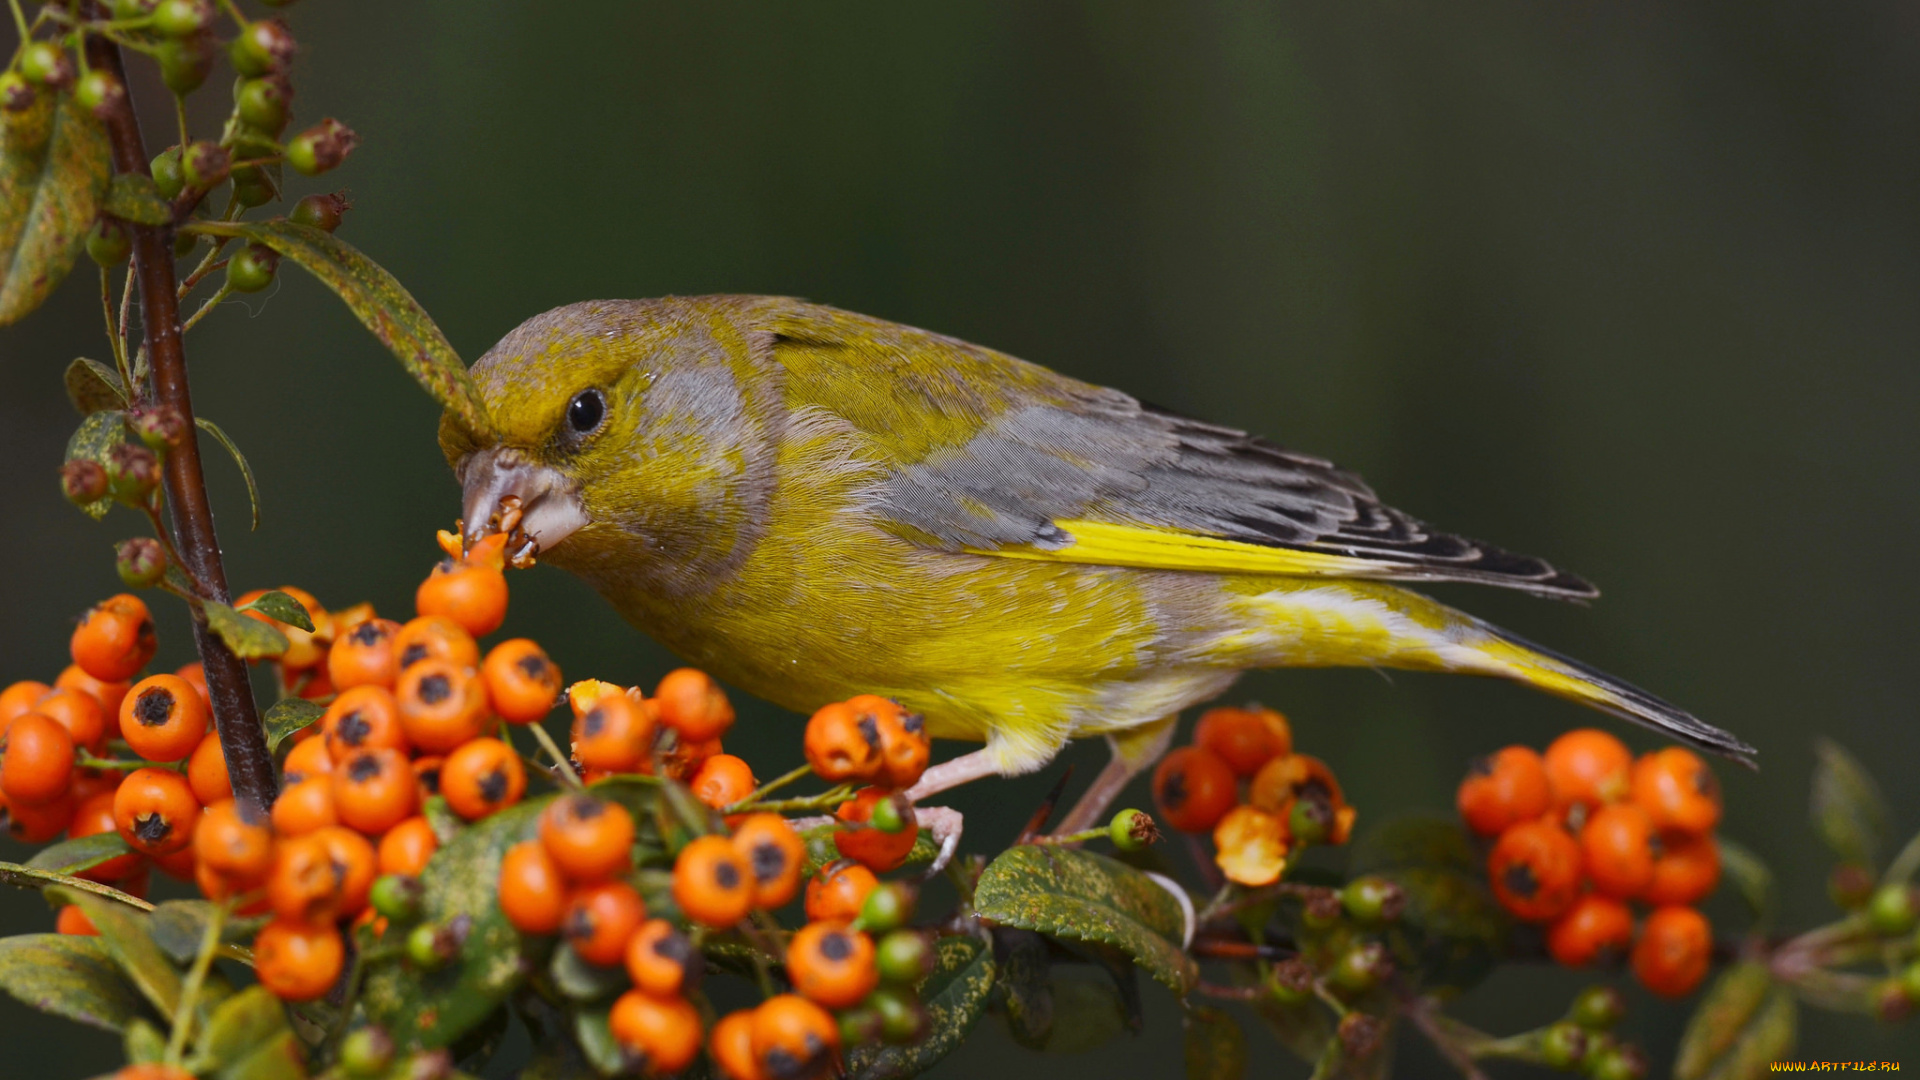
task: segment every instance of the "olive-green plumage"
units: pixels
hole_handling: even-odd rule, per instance
[[[508,494],[519,498],[540,558],[582,576],[628,619],[690,662],[753,693],[802,712],[861,691],[889,695],[924,713],[934,735],[985,741],[988,763],[1004,773],[1039,768],[1072,736],[1159,730],[1177,710],[1220,693],[1242,669],[1275,666],[1373,665],[1496,675],[1521,681],[1666,731],[1720,754],[1750,754],[1737,739],[1614,679],[1526,644],[1388,581],[1479,581],[1555,596],[1590,597],[1591,587],[1543,562],[1436,531],[1379,503],[1358,477],[1239,432],[1174,416],[994,351],[916,329],[787,298],[723,296],[571,305],[528,320],[472,369],[497,431],[473,433],[445,420],[441,444],[466,486],[469,528],[480,527]]]

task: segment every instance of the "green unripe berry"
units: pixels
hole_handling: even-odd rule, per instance
[[[924,1008],[912,992],[904,988],[883,986],[868,996],[863,1005],[879,1014],[881,1021],[881,1033],[883,1041],[896,1045],[917,1042],[924,1034],[928,1025],[928,1018]]]
[[[1570,1070],[1578,1066],[1587,1052],[1589,1040],[1588,1033],[1578,1025],[1567,1021],[1561,1021],[1548,1026],[1541,1034],[1540,1051],[1544,1065],[1561,1070]]]
[[[236,87],[235,98],[238,115],[244,123],[270,136],[278,136],[284,129],[288,121],[290,100],[292,95],[290,85],[275,76],[246,79]]]
[[[1586,1074],[1591,1080],[1643,1080],[1649,1070],[1645,1054],[1636,1046],[1627,1043],[1608,1047],[1588,1056],[1583,1063]]]
[[[881,1041],[884,1033],[884,1024],[878,1011],[863,1004],[840,1012],[837,1017],[842,1046],[855,1047]]]
[[[287,163],[304,175],[318,175],[339,165],[358,143],[358,136],[351,129],[331,118],[327,118],[319,124],[300,133],[287,145],[285,156]]]
[[[1403,913],[1406,902],[1406,893],[1395,883],[1380,877],[1366,876],[1353,880],[1342,890],[1341,901],[1346,912],[1357,921],[1370,924],[1394,921]]]
[[[1288,821],[1290,835],[1296,844],[1304,846],[1323,844],[1330,833],[1333,822],[1333,810],[1325,800],[1306,797],[1301,797],[1294,800]]]
[[[1568,1019],[1590,1032],[1606,1031],[1612,1028],[1625,1016],[1627,1007],[1625,999],[1617,989],[1609,986],[1590,986],[1581,991],[1576,997],[1569,1009]]]
[[[117,501],[135,508],[147,506],[160,481],[160,467],[158,458],[153,451],[142,445],[122,443],[110,449],[105,467],[109,491]]]
[[[307,196],[299,200],[289,217],[292,222],[320,229],[331,234],[342,224],[344,214],[351,206],[340,194],[317,194]]]
[[[1158,840],[1160,832],[1151,816],[1137,809],[1120,810],[1111,820],[1108,827],[1109,839],[1119,851],[1142,851]]]
[[[132,248],[131,234],[123,221],[109,217],[101,217],[95,222],[86,239],[86,249],[90,258],[100,266],[110,268],[124,264],[130,256]]]
[[[34,86],[16,70],[8,70],[0,74],[0,109],[9,114],[23,113],[33,105],[38,96]]]
[[[243,77],[256,77],[284,69],[291,60],[296,48],[295,41],[283,22],[276,19],[256,21],[247,25],[229,47],[229,58],[236,72]]]
[[[1916,961],[1904,967],[1900,977],[1909,997],[1920,1002],[1920,961]]]
[[[1869,991],[1869,1007],[1873,1014],[1883,1022],[1896,1023],[1903,1021],[1913,1014],[1917,1000],[1909,994],[1904,977],[1892,977],[1880,981]]]
[[[200,189],[209,189],[227,178],[231,169],[231,155],[227,149],[211,141],[201,140],[193,143],[186,148],[181,159],[183,177],[189,186]]]
[[[162,453],[183,443],[189,430],[187,422],[179,410],[168,404],[138,407],[127,416],[126,425],[144,445],[158,453]]]
[[[75,458],[65,462],[60,470],[62,492],[65,498],[76,506],[87,506],[105,497],[109,492],[109,481],[105,470],[98,462],[83,458]]]
[[[1336,986],[1352,994],[1360,994],[1374,988],[1391,969],[1391,961],[1385,947],[1378,942],[1366,942],[1355,946],[1342,953],[1329,973],[1329,979]]]
[[[437,970],[451,960],[457,952],[457,945],[443,927],[430,923],[423,923],[408,933],[405,945],[407,956],[414,965],[422,970],[429,971]]]
[[[108,71],[92,70],[80,77],[76,83],[74,91],[75,102],[90,111],[96,118],[105,119],[108,114],[119,107],[126,95],[124,85]]]
[[[196,234],[184,231],[178,231],[175,236],[173,248],[176,259],[184,259],[193,254],[199,242],[199,238]]]
[[[153,11],[153,27],[167,37],[180,38],[199,33],[207,28],[213,20],[213,8],[202,0],[162,0]]]
[[[1856,863],[1841,863],[1833,868],[1829,876],[1827,885],[1830,898],[1837,906],[1845,910],[1857,910],[1866,905],[1873,894],[1875,881],[1871,869]]]
[[[1304,1004],[1313,998],[1313,987],[1315,980],[1315,973],[1311,966],[1297,956],[1274,963],[1267,985],[1275,1001],[1284,1006],[1295,1006]]]
[[[339,1051],[339,1064],[349,1077],[370,1078],[384,1074],[391,1065],[395,1049],[394,1040],[380,1027],[362,1027],[351,1032],[343,1039]]]
[[[898,794],[878,800],[872,807],[868,824],[882,833],[897,834],[906,828],[908,821],[912,820],[912,812],[910,808],[903,812]]]
[[[246,208],[258,207],[272,200],[276,191],[270,179],[260,166],[243,166],[233,172],[231,176],[234,197],[239,205]]]
[[[387,873],[374,881],[369,896],[371,904],[378,914],[396,924],[406,924],[418,918],[423,895],[423,888],[417,876]]]
[[[1884,936],[1902,935],[1914,928],[1917,913],[1913,888],[1903,883],[1891,883],[1876,889],[1868,902],[1867,913],[1869,921],[1875,931]]]
[[[278,253],[263,245],[253,244],[233,256],[227,265],[227,282],[235,291],[249,293],[261,291],[272,283],[279,259]]]
[[[182,149],[177,145],[168,148],[151,160],[150,171],[160,195],[169,201],[175,198],[184,190],[186,182],[182,164]]]
[[[65,50],[50,42],[37,41],[28,45],[21,53],[17,62],[17,70],[29,82],[37,85],[55,87],[63,86],[72,80],[74,73],[73,65]]]
[[[1306,896],[1303,903],[1302,923],[1308,930],[1323,931],[1331,928],[1338,923],[1344,910],[1343,904],[1338,893],[1329,889],[1316,891]]]
[[[163,83],[175,94],[183,96],[191,93],[202,85],[212,71],[213,49],[209,39],[204,33],[185,37],[169,38],[158,45],[155,54],[160,64]]]
[[[911,930],[895,930],[881,938],[876,947],[875,966],[884,982],[913,986],[931,974],[937,963],[937,954],[924,934]]]
[[[904,925],[912,919],[917,899],[916,890],[910,885],[900,882],[882,882],[869,893],[862,906],[858,919],[860,926],[871,933],[885,933]]]
[[[160,544],[152,538],[135,538],[121,542],[116,548],[116,571],[124,584],[131,588],[152,587],[164,577],[167,566],[167,558]]]
[[[130,19],[143,17],[152,14],[158,6],[159,0],[111,0],[109,8],[116,19]]]

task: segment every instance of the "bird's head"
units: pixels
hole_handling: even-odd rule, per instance
[[[518,326],[476,363],[470,371],[492,421],[492,431],[473,433],[449,414],[441,421],[440,444],[463,487],[463,517],[469,541],[485,533],[517,499],[521,527],[536,554],[604,586],[636,586],[671,597],[712,588],[748,555],[759,536],[772,480],[775,434],[781,413],[776,375],[743,297],[690,300],[584,302],[549,311]]]

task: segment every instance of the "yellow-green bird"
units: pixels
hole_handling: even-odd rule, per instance
[[[1355,474],[1240,431],[1183,417],[996,351],[904,325],[782,297],[712,296],[570,304],[530,319],[498,342],[471,370],[495,429],[480,433],[443,419],[440,444],[462,483],[469,537],[478,536],[506,505],[519,507],[533,553],[584,578],[638,628],[717,677],[802,714],[857,693],[880,693],[922,713],[933,736],[984,742],[984,748],[933,767],[912,794],[919,798],[980,776],[1038,770],[1075,737],[1107,736],[1115,757],[1061,828],[1086,828],[1132,775],[1159,756],[1180,709],[1218,696],[1243,670],[1287,666],[1372,666],[1499,676],[1572,699],[1725,756],[1748,759],[1751,747],[1658,698],[1390,582],[1477,582],[1574,600],[1596,595],[1591,585],[1542,561],[1436,530],[1382,503]]]

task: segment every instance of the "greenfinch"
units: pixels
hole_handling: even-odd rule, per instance
[[[1534,686],[1741,761],[1754,752],[1740,740],[1625,682],[1538,647],[1393,582],[1476,582],[1571,600],[1597,595],[1588,583],[1543,561],[1434,529],[1382,503],[1357,475],[1240,431],[1174,414],[993,350],[910,327],[784,297],[715,296],[570,304],[527,320],[472,367],[493,430],[471,431],[450,413],[441,421],[440,445],[462,484],[468,538],[511,523],[523,562],[536,555],[583,578],[636,627],[715,676],[802,714],[856,693],[881,693],[922,714],[933,736],[982,742],[983,748],[931,768],[911,794],[918,798],[976,777],[1040,769],[1073,737],[1108,736],[1116,756],[1063,827],[1083,827],[1133,774],[1159,756],[1181,709],[1220,695],[1243,670],[1287,666],[1366,666],[1491,675]]]

